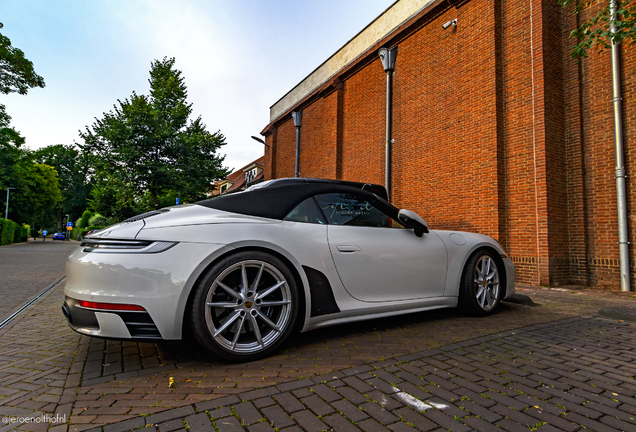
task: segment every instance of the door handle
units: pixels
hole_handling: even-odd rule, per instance
[[[362,250],[361,249],[360,247],[353,245],[338,245],[337,248],[338,251],[346,253],[352,253],[358,251]]]

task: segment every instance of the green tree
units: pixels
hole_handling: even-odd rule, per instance
[[[25,96],[30,88],[39,87],[43,88],[45,85],[43,78],[35,73],[32,62],[25,58],[23,51],[16,47],[13,47],[9,38],[0,33],[0,93],[4,94],[17,93]],[[20,137],[19,133],[9,126],[11,118],[6,112],[5,105],[0,104],[0,144],[12,143],[18,147],[24,143],[24,138]],[[0,22],[0,30],[4,27]]]
[[[89,178],[89,167],[88,160],[78,149],[71,145],[65,145],[59,144],[45,147],[34,151],[33,155],[36,162],[52,166],[57,171],[62,197],[60,204],[61,208],[63,214],[69,214],[72,220],[80,216],[87,206],[88,200],[93,183]]]
[[[91,192],[91,196],[89,199],[89,206],[94,212],[119,221],[120,221],[146,211],[138,205],[141,198],[130,184],[123,181],[116,176],[111,177],[105,176],[97,181]]]
[[[21,148],[25,141],[23,137],[10,124],[11,118],[7,113],[4,105],[0,103],[0,189],[14,187],[18,188],[12,195],[10,205],[14,211],[10,213],[12,217],[26,217],[29,208],[34,209],[37,205],[30,206],[28,202],[18,212],[16,205],[20,203],[22,193],[33,189],[33,182],[45,181],[42,175],[46,176],[43,169],[33,167],[28,152]],[[35,73],[32,62],[25,58],[23,51],[13,46],[9,38],[0,33],[0,94],[16,93],[25,95],[30,88],[45,86],[43,78]],[[30,214],[24,221],[32,222],[33,218]],[[53,192],[53,202],[57,194]],[[0,29],[4,28],[0,22]],[[2,204],[6,204],[6,197]],[[44,211],[38,208],[38,212]]]
[[[191,121],[192,105],[187,102],[187,87],[180,71],[174,68],[175,58],[152,61],[150,73],[150,96],[133,93],[129,100],[119,101],[117,105],[80,134],[84,142],[80,147],[91,156],[98,176],[102,179],[99,187],[104,190],[110,187],[117,188],[125,194],[124,199],[118,198],[119,204],[112,212],[105,212],[101,206],[104,201],[103,193],[97,190],[93,196],[92,208],[104,214],[121,212],[127,206],[142,211],[157,207],[162,196],[178,192],[184,202],[204,198],[214,181],[227,175],[228,170],[222,166],[224,157],[218,154],[219,148],[225,144],[225,138],[220,132],[209,133],[200,118]],[[142,199],[147,193],[150,199],[146,201]],[[131,198],[138,205],[129,205]],[[142,202],[148,202],[148,206],[143,206]],[[112,184],[103,184],[106,180]]]
[[[571,58],[581,58],[588,57],[591,50],[602,51],[611,47],[611,41],[617,44],[628,41],[630,46],[636,43],[636,6],[629,0],[616,0],[617,12],[616,16],[612,16],[608,2],[598,10],[596,14],[570,33],[570,37],[578,39],[578,44],[572,47]],[[574,12],[578,14],[596,4],[598,0],[557,0],[564,8],[573,5]],[[616,28],[616,33],[611,31],[612,23]]]
[[[23,51],[16,47],[13,47],[9,38],[0,33],[0,93],[6,94],[13,93],[26,94],[30,88],[37,87],[43,88],[45,85],[43,78],[35,73],[32,62],[25,58]],[[0,30],[4,27],[0,22]]]
[[[31,156],[27,154],[20,162],[21,175],[16,185],[16,190],[11,192],[9,219],[30,224],[34,222],[38,225],[48,225],[57,218],[55,210],[62,198],[61,192],[59,188],[57,172],[50,166],[33,162]]]
[[[78,223],[78,227],[81,228],[85,228],[87,227],[89,223],[89,219],[91,218],[92,214],[90,210],[85,210],[82,214],[80,221]]]

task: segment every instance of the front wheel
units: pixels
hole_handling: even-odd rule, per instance
[[[493,313],[499,304],[505,288],[505,282],[503,276],[500,272],[500,268],[503,268],[503,263],[491,252],[486,250],[482,250],[471,256],[466,265],[463,272],[461,281],[459,301],[459,307],[466,312],[474,315],[485,316]]]
[[[252,361],[273,353],[288,336],[292,330],[298,312],[298,294],[294,278],[284,263],[274,256],[260,251],[245,251],[222,259],[207,272],[196,288],[191,309],[191,323],[194,334],[199,343],[209,352],[230,361]]]

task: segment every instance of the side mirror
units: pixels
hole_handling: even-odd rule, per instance
[[[416,236],[421,237],[425,233],[429,233],[428,227],[426,223],[423,218],[416,213],[409,210],[403,209],[398,212],[398,221],[408,228],[413,228]]]

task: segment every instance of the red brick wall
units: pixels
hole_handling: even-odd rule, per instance
[[[505,198],[500,204],[502,232],[502,243],[515,262],[519,281],[538,283],[537,262],[537,203],[536,199],[533,128],[533,93],[532,54],[530,39],[530,8],[528,2],[501,1],[501,11],[497,16],[501,33],[500,54],[501,92],[501,121],[499,127],[503,136],[502,150],[500,154],[505,188]]]
[[[580,90],[582,86],[581,64],[569,58],[567,48],[564,52],[564,106],[566,114],[565,131],[566,147],[568,203],[568,213],[567,230],[569,241],[570,273],[570,279],[572,283],[587,285],[590,281],[590,276],[587,256],[589,225],[587,198],[585,155],[583,140],[582,95]],[[570,30],[579,26],[579,16],[573,13],[574,4],[563,13],[562,34],[562,44],[566,48],[574,44],[569,37]]]
[[[379,57],[344,82],[343,89],[342,136],[341,152],[342,156],[342,179],[347,180],[384,184],[385,146],[385,122],[386,78]]]
[[[295,177],[296,132],[296,128],[290,115],[283,123],[278,126],[276,132],[275,157],[272,166],[277,178]],[[265,173],[266,177],[269,173]]]
[[[320,178],[336,178],[337,140],[337,92],[333,92],[320,98],[304,110],[301,130],[299,171],[301,176]]]
[[[616,286],[619,282],[610,69],[609,52],[593,55],[579,64],[568,57],[572,41],[567,37],[580,18],[557,5],[555,0],[471,0],[458,7],[437,5],[385,43],[387,47],[397,42],[398,50],[393,89],[393,201],[397,206],[416,210],[435,228],[475,231],[493,236],[502,243],[515,262],[520,282],[557,285],[571,283]],[[375,50],[341,73],[324,94],[312,95],[293,109],[303,108],[300,174],[309,177],[338,178],[384,184],[386,76]],[[635,183],[636,57],[634,48],[622,48],[624,126],[630,214],[636,204]],[[268,142],[275,148],[266,150],[266,178],[293,176],[296,131],[288,114],[269,126]],[[634,216],[630,217],[631,256],[634,261]],[[441,24],[457,17],[459,28],[443,30]]]
[[[582,108],[582,141],[572,140],[572,144],[581,146],[584,157],[586,202],[588,219],[587,230],[581,230],[587,246],[588,277],[591,284],[613,286],[619,284],[618,225],[615,172],[615,161],[612,106],[611,65],[610,51],[606,50],[602,54],[593,53],[581,62],[581,84],[579,90]],[[633,214],[636,203],[635,189],[636,185],[636,131],[633,126],[636,118],[636,49],[623,46],[621,52],[622,102],[625,164],[628,174],[627,181],[629,230],[632,287],[635,283],[634,260],[635,227]],[[581,19],[588,19],[597,9],[593,9],[582,14]],[[570,40],[567,45],[574,45]]]
[[[496,97],[494,43],[494,1],[470,2],[460,9],[451,9],[436,18],[412,36],[400,42],[394,81],[394,119],[393,178],[394,184],[393,203],[399,207],[409,208],[421,214],[431,226],[440,229],[457,229],[479,232],[498,237],[498,220],[497,216],[498,196],[496,122],[495,115],[483,116],[478,113],[495,112]],[[459,22],[457,31],[452,27],[444,30],[441,24],[456,18]]]

